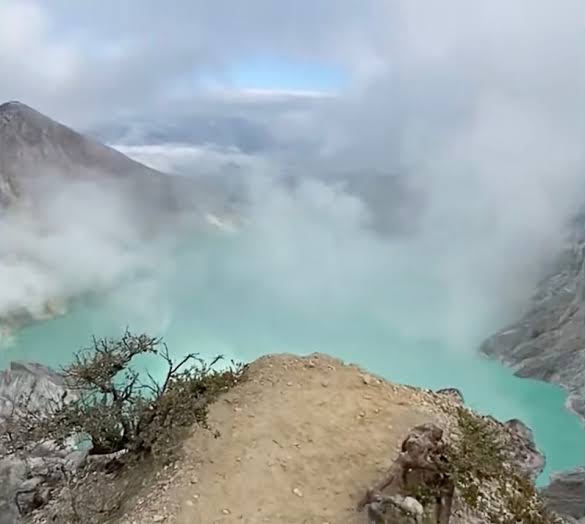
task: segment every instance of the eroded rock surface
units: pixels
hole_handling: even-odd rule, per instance
[[[534,439],[532,430],[521,421],[517,419],[511,419],[503,424],[506,433],[504,449],[509,461],[513,463],[518,472],[534,482],[544,469],[546,462],[544,454],[537,449]]]
[[[87,457],[87,451],[78,451],[70,447],[59,447],[49,442],[41,442],[32,448],[17,452],[8,449],[10,426],[27,409],[40,415],[47,414],[55,403],[63,402],[68,395],[74,397],[67,389],[62,377],[45,366],[33,363],[16,363],[12,362],[8,370],[0,371],[0,434],[4,437],[0,442],[0,524],[11,524],[18,521],[19,517],[28,514],[48,501],[52,487],[63,479],[64,475],[72,475],[84,464]]]
[[[566,247],[547,277],[541,281],[523,318],[503,329],[484,342],[480,350],[485,354],[493,357],[514,368],[518,376],[542,380],[559,384],[569,392],[569,406],[582,417],[585,417],[585,300],[585,214],[576,220],[568,240]]]
[[[552,476],[550,484],[545,488],[541,492],[547,504],[551,509],[579,520],[585,523],[585,468],[578,468],[574,470],[560,473]]]

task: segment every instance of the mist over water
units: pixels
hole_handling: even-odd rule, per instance
[[[316,181],[304,181],[292,190],[270,181],[257,179],[253,184],[253,196],[242,228],[235,232],[194,233],[171,251],[150,249],[151,261],[125,274],[104,292],[75,301],[65,316],[32,325],[15,334],[0,352],[0,367],[12,360],[34,360],[57,366],[66,364],[74,351],[89,344],[91,336],[119,336],[125,328],[163,336],[174,356],[194,351],[209,359],[220,353],[228,360],[249,361],[266,353],[287,352],[302,354],[324,352],[358,364],[390,380],[427,388],[460,387],[469,406],[502,419],[520,418],[534,430],[537,443],[547,456],[546,474],[583,463],[583,432],[576,418],[563,408],[565,394],[553,385],[516,378],[509,369],[478,357],[477,348],[485,337],[511,320],[523,305],[523,300],[502,300],[504,282],[513,280],[513,267],[496,282],[495,271],[480,270],[481,253],[472,253],[465,235],[446,244],[443,235],[429,235],[423,227],[418,235],[389,236],[371,229],[371,214],[360,198]],[[520,287],[534,284],[526,277]],[[153,362],[142,362],[156,373]]]

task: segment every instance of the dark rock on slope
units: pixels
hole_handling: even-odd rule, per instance
[[[514,368],[517,376],[543,380],[561,385],[569,392],[568,407],[585,418],[584,388],[585,384],[585,309],[584,305],[585,279],[585,214],[576,219],[565,249],[547,277],[541,281],[526,313],[519,321],[507,327],[484,342],[480,350],[485,354],[493,357]]]
[[[551,483],[541,493],[548,506],[552,509],[556,511],[580,520],[580,522],[585,522],[585,468],[577,468],[577,469],[552,476]]]

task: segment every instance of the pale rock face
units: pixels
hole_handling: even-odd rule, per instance
[[[0,524],[11,524],[18,521],[19,515],[28,513],[48,500],[51,483],[60,480],[61,471],[77,471],[84,463],[87,458],[88,451],[71,449],[76,443],[72,441],[69,447],[62,448],[49,442],[41,443],[24,455],[8,453],[0,447]],[[68,397],[75,398],[72,393],[68,392],[62,377],[45,366],[33,363],[17,363],[13,362],[8,370],[0,371],[0,432],[9,417],[18,415],[20,407],[43,413],[47,411],[54,402],[59,403]]]
[[[23,399],[28,399],[28,406],[34,410],[43,410],[51,402],[59,402],[67,391],[62,377],[48,368],[40,364],[12,362],[8,370],[0,371],[0,427],[12,412],[13,406],[21,404]]]
[[[517,322],[507,327],[484,342],[480,350],[485,354],[493,357],[514,368],[518,376],[542,380],[559,384],[569,392],[568,406],[582,417],[585,417],[585,263],[585,214],[575,221],[565,249],[559,256],[556,264],[545,279],[540,283],[524,317]]]

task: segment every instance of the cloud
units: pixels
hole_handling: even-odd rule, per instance
[[[21,1],[7,0],[0,5],[0,95],[9,99],[26,97],[37,98],[43,92],[55,97],[60,91],[69,89],[77,63],[77,53],[62,42],[51,37],[50,30],[50,20],[47,13],[38,3],[26,0]],[[43,86],[42,91],[38,87]],[[41,95],[41,99],[47,95]]]
[[[257,246],[282,272],[274,283],[287,286],[286,272],[347,258],[349,274],[328,266],[311,281],[315,285],[348,280],[350,274],[384,275],[380,260],[406,278],[435,278],[450,290],[446,307],[435,309],[438,318],[460,330],[465,323],[455,315],[473,303],[482,305],[475,318],[501,318],[517,310],[561,243],[564,224],[583,201],[583,101],[584,86],[582,37],[585,5],[579,0],[558,3],[536,0],[470,2],[455,0],[434,4],[417,0],[378,2],[333,1],[284,3],[261,0],[242,3],[178,1],[162,8],[153,2],[108,0],[97,5],[53,1],[50,12],[42,2],[3,2],[1,13],[22,25],[18,32],[5,33],[0,58],[0,97],[21,98],[44,111],[91,130],[99,128],[127,153],[169,171],[219,176],[236,170],[242,178],[259,171],[286,178],[362,177],[374,174],[405,176],[423,197],[409,202],[401,219],[416,222],[417,233],[407,239],[381,240],[366,227],[359,207],[368,205],[309,182],[287,194],[279,185],[251,188],[268,201],[249,211],[259,224],[274,224],[274,230],[258,228]],[[335,95],[243,91],[230,86],[229,67],[268,51],[278,57],[326,63],[347,71],[350,86]],[[394,189],[384,189],[380,199],[395,207]],[[201,75],[218,80],[212,88],[199,82]],[[11,72],[25,55],[28,60],[15,76]],[[24,17],[21,10],[30,8],[32,15]],[[335,248],[344,256],[330,257]],[[468,326],[478,321],[465,316]],[[314,212],[323,205],[325,216]]]
[[[278,57],[286,55],[304,60],[308,57],[317,62],[335,54],[337,62],[343,55],[337,44],[343,45],[343,39],[322,31],[323,25],[338,20],[343,26],[354,25],[351,17],[361,11],[347,2],[325,2],[316,17],[312,2],[300,2],[294,6],[278,5],[262,0],[247,4],[195,2],[180,0],[164,8],[155,3],[132,0],[123,3],[106,1],[98,7],[55,0],[49,6],[37,0],[28,0],[24,3],[8,0],[2,4],[2,13],[16,27],[22,27],[21,42],[0,60],[0,74],[12,81],[0,85],[0,97],[18,98],[73,125],[86,124],[102,117],[105,109],[112,119],[148,106],[154,108],[166,105],[175,93],[191,89],[197,91],[203,77],[229,81],[228,68],[269,51]],[[27,67],[16,76],[13,68],[26,57]],[[304,27],[308,38],[299,38],[299,27]],[[43,69],[42,75],[35,68]]]
[[[128,199],[117,186],[89,181],[61,180],[52,175],[46,181],[38,177],[38,188],[45,195],[42,199],[4,210],[0,216],[0,285],[2,292],[0,299],[0,319],[18,324],[22,321],[27,322],[32,318],[44,318],[66,311],[70,299],[109,292],[123,281],[134,278],[139,281],[147,275],[150,287],[154,289],[168,262],[165,247],[172,243],[172,239],[151,236],[151,242],[145,243],[140,224],[129,210]]]
[[[584,202],[582,100],[585,79],[581,41],[585,7],[577,0],[555,5],[545,2],[489,2],[473,5],[456,0],[436,6],[414,2],[393,2],[378,13],[383,22],[370,20],[367,10],[358,17],[363,29],[346,21],[339,23],[337,37],[346,40],[336,51],[352,47],[344,63],[355,74],[352,87],[337,96],[292,106],[215,105],[219,115],[235,111],[254,122],[271,122],[272,143],[287,145],[249,153],[264,162],[269,161],[277,173],[286,172],[300,178],[335,173],[358,177],[373,173],[399,173],[425,198],[414,200],[401,219],[416,222],[418,230],[405,246],[402,240],[387,240],[390,252],[378,246],[376,236],[363,241],[361,225],[345,230],[339,217],[339,231],[328,221],[327,226],[302,229],[307,203],[297,194],[292,203],[265,192],[263,199],[280,203],[282,216],[264,217],[263,223],[279,224],[274,233],[281,241],[275,255],[304,257],[290,262],[290,271],[297,267],[310,274],[304,260],[329,260],[320,246],[339,235],[349,243],[348,253],[361,252],[385,261],[407,280],[421,273],[448,291],[445,306],[434,311],[454,333],[488,323],[506,322],[520,311],[536,282],[563,244],[566,223]],[[315,274],[324,282],[337,273],[329,269]],[[389,263],[400,256],[409,261],[399,268]],[[255,247],[270,258],[272,244]],[[301,239],[313,240],[320,230],[324,238],[305,245]],[[284,272],[274,280],[285,286],[288,281]],[[319,50],[325,53],[335,43],[333,38]],[[346,260],[341,242],[336,260]],[[363,265],[365,274],[382,272]],[[289,218],[299,231],[287,229]],[[359,56],[363,56],[366,66],[359,66]],[[388,191],[388,205],[395,205]],[[285,263],[277,257],[273,264]],[[271,210],[278,215],[276,203]],[[253,172],[252,162],[246,172]]]
[[[119,151],[148,166],[166,173],[202,177],[214,177],[219,178],[227,175],[231,172],[237,173],[243,171],[248,172],[265,173],[275,168],[266,160],[260,157],[243,153],[237,147],[220,147],[212,145],[197,146],[180,144],[167,144],[161,145],[155,145],[115,146]]]

